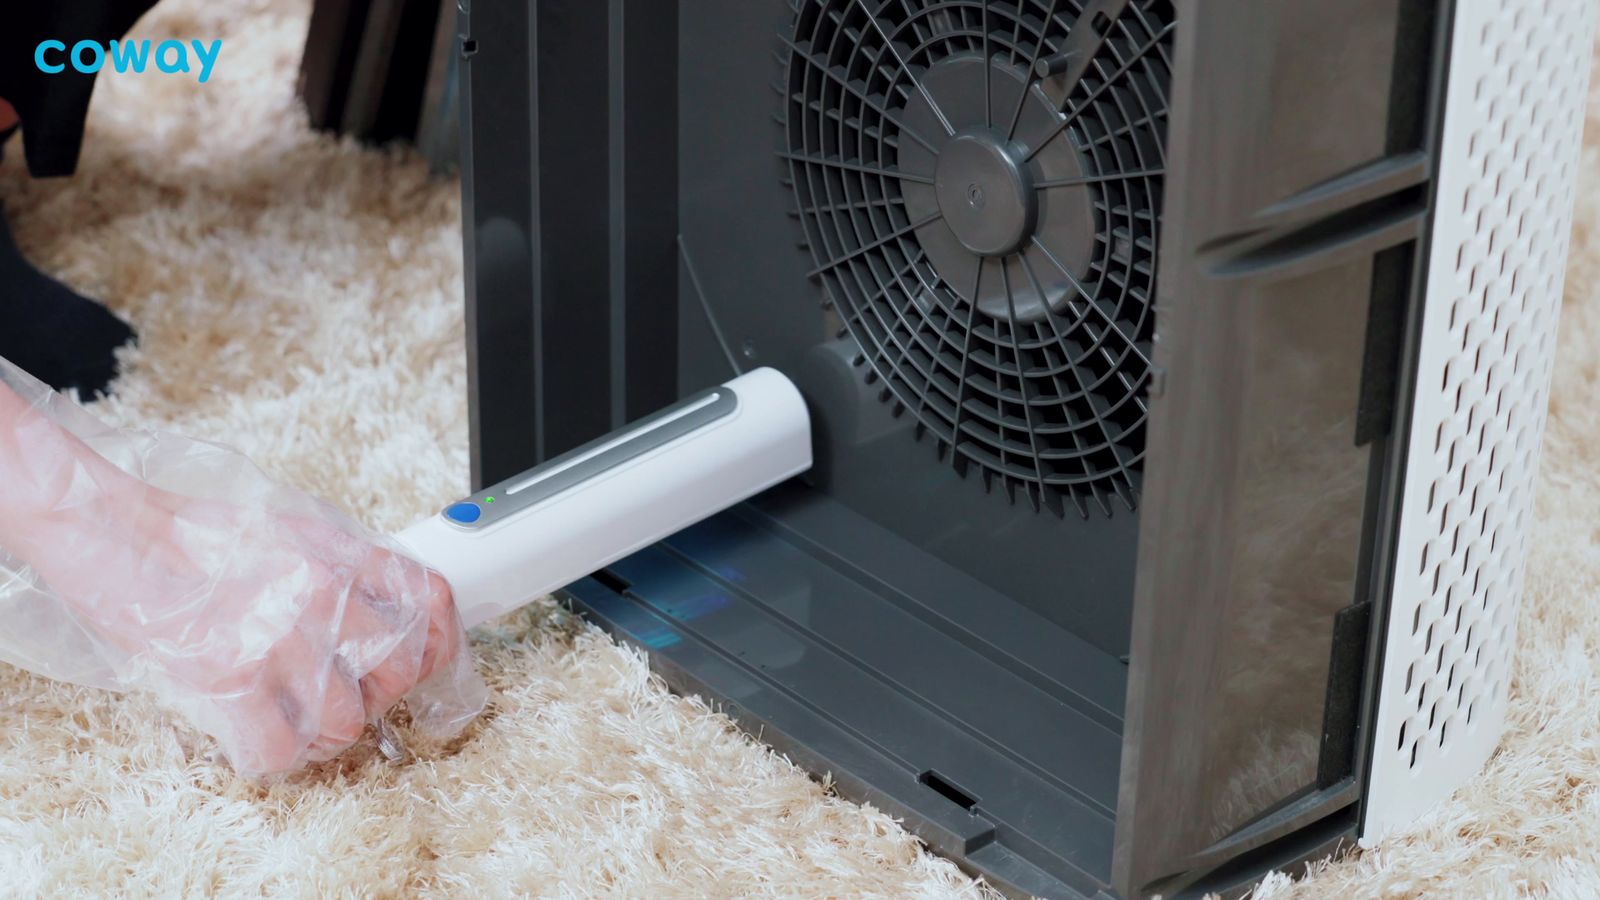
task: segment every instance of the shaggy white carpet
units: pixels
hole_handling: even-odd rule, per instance
[[[188,731],[141,699],[55,685],[0,665],[0,891],[7,895],[625,895],[974,896],[984,892],[877,811],[842,801],[695,701],[669,695],[635,655],[546,604],[480,634],[474,648],[495,694],[491,710],[466,737],[395,768],[369,747],[266,789],[207,762]],[[83,291],[106,298],[143,333],[115,399],[97,405],[100,416],[232,443],[281,478],[336,502],[377,529],[397,529],[467,488],[458,185],[430,178],[415,157],[357,149],[308,133],[291,87],[306,23],[307,0],[166,0],[139,28],[142,36],[225,40],[212,82],[145,76],[102,77],[80,175],[70,181],[30,183],[13,152],[0,173],[0,190],[30,256]],[[1580,209],[1509,732],[1490,768],[1424,824],[1294,884],[1275,880],[1264,893],[1280,896],[1440,894],[1600,897],[1600,543],[1600,402],[1600,150],[1589,148]],[[1600,100],[1590,104],[1591,139],[1600,139]]]

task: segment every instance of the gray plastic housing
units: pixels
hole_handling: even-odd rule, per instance
[[[528,0],[463,8],[464,154],[475,484],[494,483],[758,364],[784,370],[806,395],[816,428],[816,472],[571,586],[572,603],[622,639],[641,646],[673,687],[702,694],[844,793],[892,811],[933,848],[1010,893],[1055,896],[1238,893],[1264,875],[1343,847],[1358,830],[1367,736],[1393,534],[1414,348],[1450,5],[1419,0],[1250,0],[1177,6],[1147,452],[1137,513],[1051,517],[953,470],[864,375],[798,228],[779,129],[786,31],[809,0]],[[1281,753],[1255,755],[1238,734]],[[1020,0],[1036,16],[1051,4]]]

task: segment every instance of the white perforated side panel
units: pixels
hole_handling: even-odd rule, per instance
[[[1501,738],[1561,297],[1596,6],[1593,0],[1457,0],[1438,187],[1413,420],[1363,836],[1364,844],[1408,823],[1442,800],[1480,769]]]

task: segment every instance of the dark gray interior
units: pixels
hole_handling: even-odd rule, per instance
[[[1238,891],[1272,869],[1332,850],[1355,834],[1365,751],[1362,741],[1404,438],[1391,425],[1404,410],[1427,220],[1445,5],[1424,0],[1179,4],[1174,26],[1159,0],[605,0],[530,0],[476,8],[464,24],[469,307],[475,480],[488,485],[757,365],[778,367],[798,384],[813,414],[817,468],[807,476],[627,559],[568,589],[579,610],[639,647],[675,688],[711,697],[744,725],[850,796],[890,809],[931,846],[1011,893],[1058,896]],[[930,60],[896,102],[822,71],[793,75],[795,57],[822,53],[798,36],[799,22],[838,45],[910,19],[923,23],[881,56]],[[1153,76],[1115,95],[1118,106],[1037,156],[975,117],[1050,138],[1051,112],[1154,46],[1171,68],[1171,91]],[[988,341],[990,382],[970,378],[968,353],[940,356],[957,324]],[[811,108],[841,155],[820,161],[794,117]],[[869,120],[880,106],[905,126],[894,147]],[[1064,24],[1050,42],[1019,39],[1051,12]],[[865,170],[901,183],[882,188],[826,173]],[[831,97],[843,104],[839,137],[826,122]],[[1015,15],[1011,39],[990,16]]]
[[[896,417],[852,361],[861,351],[852,337],[836,338],[842,325],[836,312],[824,307],[825,287],[807,273],[814,265],[791,211],[796,205],[785,162],[778,154],[784,135],[773,121],[779,102],[772,85],[784,77],[784,66],[773,57],[776,37],[792,26],[794,12],[785,0],[694,4],[695,15],[681,16],[679,159],[695,162],[680,166],[678,195],[680,227],[679,337],[680,393],[716,384],[752,366],[778,366],[800,384],[813,413],[818,467],[807,480],[830,497],[1114,657],[1126,655],[1138,517],[1124,506],[1087,516],[1042,513],[938,462],[932,441],[917,441],[913,416]],[[1071,601],[1062,600],[1060,585],[1073,585]]]
[[[1087,895],[1109,882],[1138,517],[1127,508],[1055,516],[938,460],[936,448],[863,377],[857,341],[842,331],[796,222],[773,86],[785,73],[772,48],[795,18],[788,2],[730,2],[693,4],[696,14],[680,16],[678,156],[679,166],[679,391],[684,394],[762,364],[780,368],[799,384],[812,412],[817,466],[804,482],[733,518],[714,520],[612,570],[631,584],[672,585],[678,596],[643,590],[632,606],[577,587],[579,600],[629,634],[652,612],[665,611],[683,641],[657,651],[668,658],[704,646],[760,663],[713,694],[740,705],[744,690],[760,696],[761,725],[794,728],[790,752],[835,740],[861,742],[864,782],[903,785],[895,794],[915,797],[930,830],[957,827],[944,839],[964,858],[991,856],[1009,884],[1034,883],[1045,894],[1065,883]],[[767,711],[775,695],[810,710],[809,724],[787,723]],[[1017,822],[1036,822],[1019,854]]]

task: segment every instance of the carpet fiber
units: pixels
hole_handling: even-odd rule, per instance
[[[547,604],[480,632],[474,650],[495,693],[490,712],[464,738],[393,767],[365,743],[342,759],[265,787],[207,761],[203,743],[143,699],[59,686],[0,665],[0,891],[11,895],[611,895],[975,896],[983,892],[949,863],[931,856],[884,814],[840,800],[698,702],[669,695],[635,655]],[[96,406],[102,417],[232,443],[278,476],[335,502],[377,529],[395,530],[467,489],[458,185],[430,177],[415,157],[360,149],[309,133],[291,91],[308,12],[304,0],[166,0],[140,27],[140,37],[224,39],[225,50],[208,85],[172,77],[102,76],[80,174],[67,182],[29,182],[13,152],[0,173],[0,190],[26,252],[79,290],[105,298],[143,333],[115,397]],[[1508,735],[1490,768],[1424,824],[1296,883],[1269,883],[1271,896],[1462,894],[1600,896],[1600,616],[1593,614],[1600,581],[1600,402],[1600,151],[1590,147],[1582,192]],[[1600,102],[1590,103],[1590,138],[1600,140]]]

